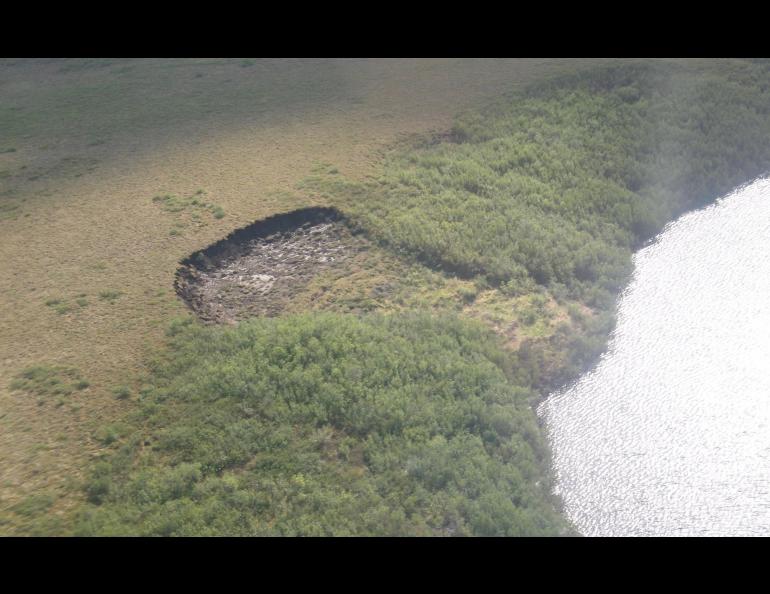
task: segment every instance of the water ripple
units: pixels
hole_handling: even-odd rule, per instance
[[[605,354],[596,368],[564,391],[550,396],[540,407],[552,443],[558,493],[564,498],[567,514],[583,534],[608,536],[629,535],[770,535],[770,223],[770,179],[761,179],[736,190],[710,207],[686,215],[667,226],[654,242],[634,255],[635,273],[619,302],[618,322]]]

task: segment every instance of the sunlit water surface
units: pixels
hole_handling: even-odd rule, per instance
[[[617,327],[598,366],[571,387],[548,398],[538,410],[546,422],[554,454],[557,490],[564,500],[568,516],[584,535],[770,535],[770,180],[764,178],[739,189],[708,208],[685,215],[665,228],[652,244],[634,255],[635,275],[620,299]]]

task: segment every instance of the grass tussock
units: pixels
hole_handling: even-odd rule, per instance
[[[189,197],[181,197],[169,194],[154,196],[153,202],[160,205],[165,212],[172,213],[178,213],[187,212],[197,216],[197,211],[207,211],[216,219],[222,219],[225,215],[225,211],[221,206],[205,201],[203,197],[207,194],[202,190],[198,190]],[[193,216],[194,219],[200,221],[199,217]]]
[[[116,386],[112,391],[113,394],[117,399],[122,400],[128,399],[131,395],[131,390],[126,386]]]
[[[89,382],[83,378],[77,369],[65,366],[36,365],[23,370],[11,383],[11,389],[22,391],[41,397],[67,396],[77,391],[82,391],[89,387]]]
[[[114,290],[107,290],[99,292],[99,296],[100,300],[105,301],[109,303],[113,303],[117,301],[123,294],[122,292]]]

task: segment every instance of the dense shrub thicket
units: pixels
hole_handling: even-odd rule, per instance
[[[324,314],[252,321],[231,329],[204,328],[194,324],[175,327],[170,358],[156,368],[153,388],[147,389],[134,425],[138,428],[117,453],[97,467],[87,491],[93,506],[82,516],[81,534],[196,535],[556,535],[567,530],[548,499],[544,447],[530,404],[531,390],[513,385],[505,375],[510,364],[495,335],[479,324],[423,315],[358,317]]]
[[[441,142],[392,156],[379,183],[359,194],[350,207],[360,224],[388,244],[417,255],[429,263],[468,275],[485,274],[492,282],[507,283],[511,290],[527,291],[532,281],[607,308],[630,271],[630,252],[661,229],[665,223],[688,209],[701,206],[737,185],[767,171],[770,158],[770,67],[765,64],[736,61],[720,64],[707,71],[656,64],[606,68],[560,80],[515,95],[485,111],[469,113],[456,121],[451,142]]]

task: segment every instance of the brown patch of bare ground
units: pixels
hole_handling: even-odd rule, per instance
[[[307,288],[311,281],[326,270],[344,265],[356,251],[366,248],[361,240],[356,241],[337,210],[328,208],[309,208],[273,216],[236,231],[223,240],[190,256],[178,270],[175,285],[177,293],[200,319],[206,322],[231,323],[257,316],[274,316],[284,312],[293,297]]]

